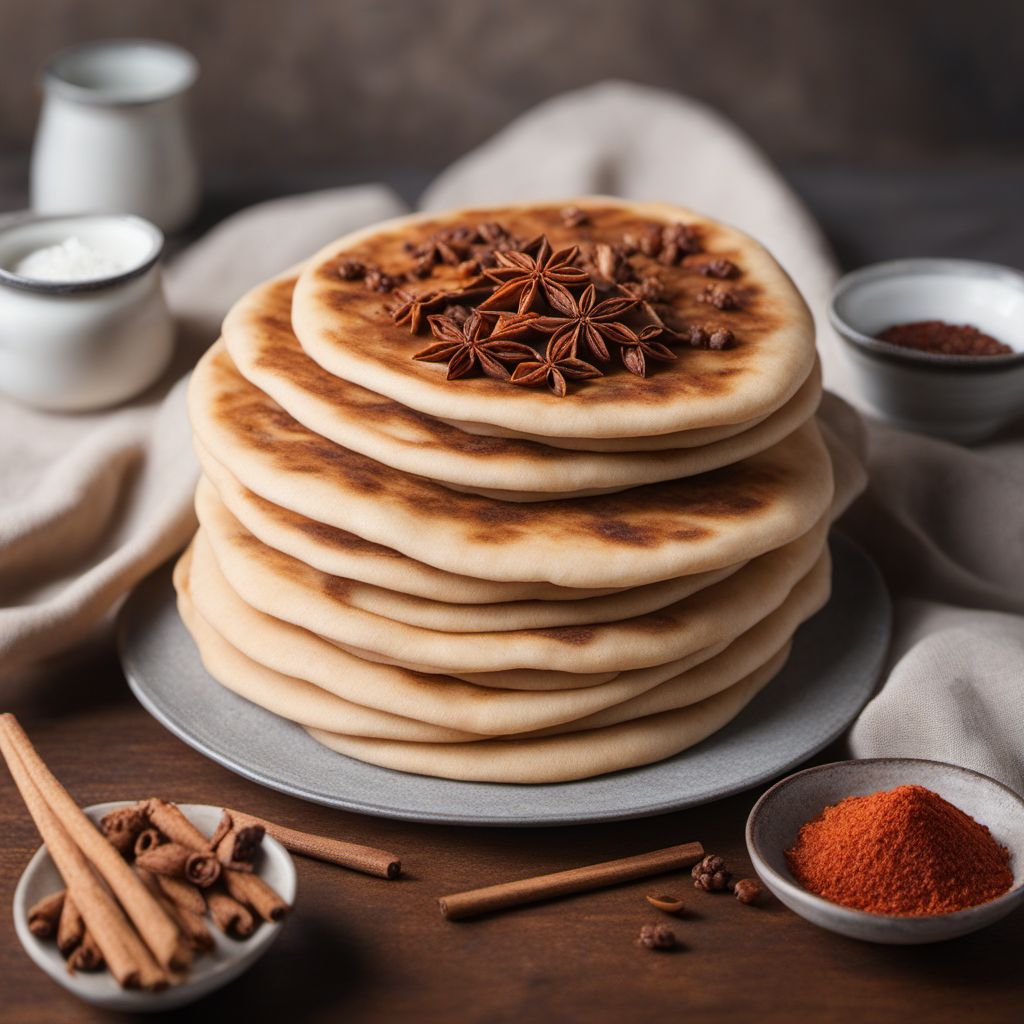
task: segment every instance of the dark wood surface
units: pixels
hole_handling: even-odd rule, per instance
[[[441,919],[435,899],[445,893],[636,853],[694,839],[726,857],[736,872],[750,873],[742,829],[757,791],[686,812],[619,824],[558,829],[499,830],[413,825],[336,812],[263,789],[215,765],[167,733],[135,703],[111,654],[101,654],[38,677],[7,680],[7,706],[18,714],[40,751],[81,804],[158,795],[179,801],[225,803],[301,828],[392,849],[402,856],[407,875],[392,883],[300,858],[297,908],[275,947],[255,969],[195,1007],[166,1015],[161,1020],[334,1021],[486,1022],[675,1020],[789,1022],[1021,1022],[1024,1003],[1020,974],[1024,913],[1018,913],[982,933],[937,946],[901,948],[866,945],[821,931],[771,900],[759,908],[742,907],[729,895],[695,892],[687,874],[675,874],[458,924]],[[40,1024],[118,1019],[80,1003],[40,973],[21,950],[6,909],[0,919],[0,1019],[10,1024]],[[0,770],[0,905],[10,908],[15,883],[39,840],[9,776]],[[668,921],[685,945],[676,953],[651,953],[634,944],[642,924]],[[652,891],[681,893],[691,910],[677,921],[661,917],[642,898]]]

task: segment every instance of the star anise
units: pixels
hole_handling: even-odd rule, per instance
[[[468,376],[477,366],[489,377],[508,381],[511,375],[504,363],[517,363],[538,357],[534,349],[510,339],[520,335],[526,330],[525,326],[517,325],[509,326],[499,322],[491,333],[486,333],[489,327],[487,320],[474,311],[464,322],[460,323],[448,316],[434,314],[427,318],[436,343],[416,354],[413,358],[422,361],[448,363],[447,379],[452,380]]]
[[[425,317],[425,311],[431,307],[438,305],[441,300],[447,301],[447,296],[438,291],[430,291],[417,295],[404,290],[398,290],[395,294],[399,300],[398,304],[392,308],[392,315],[394,322],[398,325],[409,324],[410,333],[416,334],[421,330]]]
[[[543,359],[538,359],[535,352],[533,359],[520,362],[512,373],[511,380],[513,384],[529,387],[547,385],[557,397],[564,397],[567,392],[566,378],[577,380],[599,377],[603,375],[599,369],[584,361],[573,356],[570,340],[566,336],[559,339],[553,337],[548,342]]]
[[[559,298],[565,303],[572,299],[569,287],[582,287],[589,282],[585,271],[573,265],[579,251],[575,245],[553,253],[546,237],[541,237],[535,254],[529,251],[533,243],[523,251],[499,251],[495,253],[497,267],[485,271],[485,275],[500,286],[480,306],[484,309],[499,307],[508,302],[516,301],[518,313],[523,313],[531,308],[539,291],[557,309]]]
[[[676,356],[666,345],[652,340],[663,333],[663,328],[657,324],[651,324],[633,334],[633,340],[627,344],[623,344],[621,351],[622,362],[631,373],[644,378],[647,374],[646,360],[651,359],[664,362],[676,360]]]
[[[534,329],[552,336],[552,341],[569,340],[571,354],[576,357],[581,344],[595,359],[606,362],[611,358],[605,341],[627,345],[635,335],[623,324],[617,321],[637,304],[637,300],[625,296],[607,298],[597,304],[595,286],[590,283],[579,298],[554,294],[551,303],[560,315],[535,317],[529,324]]]

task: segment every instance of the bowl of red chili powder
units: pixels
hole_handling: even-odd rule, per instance
[[[776,784],[755,804],[747,823],[747,846],[755,868],[767,887],[789,908],[819,926],[853,938],[891,944],[916,944],[947,940],[988,926],[1024,903],[1024,799],[990,777],[945,763],[910,759],[873,759],[833,763],[801,771]]]
[[[1009,267],[972,260],[932,259],[903,259],[875,264],[845,275],[836,286],[829,308],[829,320],[843,342],[847,365],[866,407],[900,427],[963,443],[979,442],[1024,415],[1024,274]]]

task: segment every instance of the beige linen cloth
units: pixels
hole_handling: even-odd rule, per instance
[[[1024,445],[1018,435],[969,450],[863,421],[842,400],[828,397],[823,412],[827,424],[869,467],[872,485],[842,523],[879,561],[896,601],[896,628],[888,679],[849,733],[854,756],[912,756],[945,759],[988,773],[1024,793],[1024,517]],[[190,497],[196,474],[180,381],[114,412],[62,418],[0,403],[0,657],[7,668],[39,661],[78,644],[104,626],[131,585],[184,544],[193,527]],[[815,312],[827,387],[856,404],[857,396],[823,312],[837,268],[815,222],[761,154],[732,125],[700,105],[666,93],[609,82],[544,103],[446,171],[425,194],[423,207],[432,208],[599,193],[680,203],[734,224],[763,241],[793,276]],[[267,203],[231,218],[178,258],[168,272],[169,299],[182,327],[174,381],[213,339],[225,310],[248,286],[291,265],[347,230],[404,212],[402,203],[383,188],[338,189]]]

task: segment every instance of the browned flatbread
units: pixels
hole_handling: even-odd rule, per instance
[[[470,433],[327,373],[305,354],[291,330],[289,318],[295,276],[291,274],[257,287],[235,305],[223,324],[222,339],[239,372],[311,431],[391,467],[442,482],[456,488],[505,500],[527,501],[610,492],[657,481],[687,477],[739,461],[778,443],[815,412],[821,393],[820,370],[816,367],[791,399],[760,422],[732,436],[711,443],[645,452],[594,452],[572,451],[532,441]]]
[[[499,209],[466,210],[404,218],[349,235],[314,255],[299,279],[293,303],[291,325],[307,353],[329,372],[433,417],[485,424],[538,436],[599,438],[659,435],[689,429],[747,422],[781,407],[807,379],[815,360],[813,323],[805,305],[789,278],[761,246],[741,233],[690,211],[664,204],[641,204],[607,198],[576,201],[589,217],[585,227],[567,228],[560,215],[561,204],[530,204]],[[546,392],[502,385],[484,377],[446,383],[444,367],[411,359],[425,342],[389,320],[385,297],[339,275],[344,259],[366,260],[393,274],[411,265],[406,245],[426,242],[440,227],[498,221],[525,239],[544,233],[556,249],[583,239],[619,244],[627,233],[641,233],[650,223],[691,225],[699,234],[703,250],[673,267],[659,267],[672,313],[683,322],[733,330],[738,344],[728,351],[687,350],[644,380],[612,362],[603,377],[578,383],[567,400]],[[722,311],[697,299],[708,283],[699,268],[714,258],[729,258],[739,269],[739,278],[726,284],[740,308]],[[463,279],[450,267],[429,283],[433,286],[455,286]]]
[[[190,415],[199,442],[247,488],[272,503],[401,552],[418,561],[461,575],[493,580],[546,581],[565,587],[621,589],[736,564],[778,547],[806,533],[826,513],[833,496],[832,466],[816,425],[811,420],[779,444],[740,463],[693,478],[646,485],[611,495],[524,504],[456,492],[439,484],[393,470],[310,432],[241,376],[219,344],[203,357],[193,374],[189,394]]]

